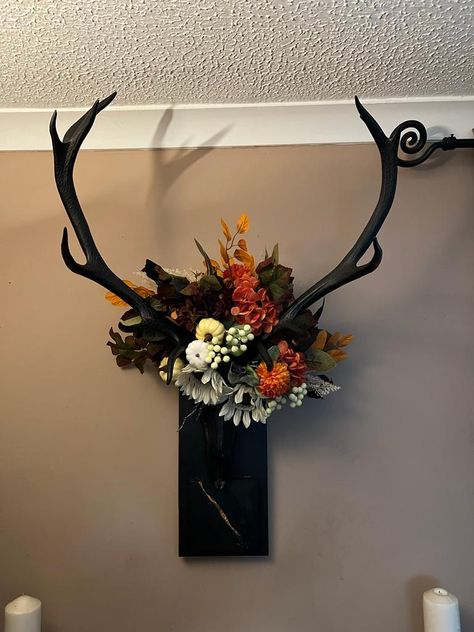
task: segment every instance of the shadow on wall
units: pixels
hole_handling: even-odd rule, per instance
[[[153,177],[147,198],[147,207],[160,210],[164,199],[168,190],[179,177],[191,166],[214,150],[214,145],[228,133],[231,126],[227,126],[206,140],[202,145],[187,151],[183,155],[183,149],[176,148],[176,155],[170,159],[165,159],[170,153],[158,150],[153,151],[152,168]],[[173,108],[168,108],[161,117],[153,137],[153,147],[161,146],[172,123],[173,117]],[[158,233],[166,234],[171,228],[167,220],[167,214],[157,212],[155,217]],[[191,142],[187,139],[184,144]]]

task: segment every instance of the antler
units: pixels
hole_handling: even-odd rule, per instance
[[[116,96],[115,92],[108,97],[95,102],[91,109],[70,127],[61,142],[56,129],[57,111],[53,113],[50,124],[50,132],[53,146],[55,177],[57,187],[64,206],[87,261],[82,265],[74,259],[69,248],[67,228],[64,228],[61,246],[62,256],[68,268],[75,273],[90,279],[117,295],[140,314],[142,321],[139,326],[144,329],[151,329],[160,332],[173,341],[175,345],[169,357],[167,372],[168,384],[171,380],[175,360],[184,350],[188,341],[185,331],[161,313],[155,310],[149,303],[130,288],[116,275],[108,267],[97,248],[78,199],[73,180],[73,171],[76,158],[82,144],[92,127],[98,113],[110,104]]]
[[[378,123],[362,105],[356,96],[355,102],[361,118],[368,128],[377,145],[380,154],[382,171],[382,181],[379,199],[371,217],[353,247],[335,268],[324,277],[307,290],[282,313],[278,329],[285,329],[292,319],[316,302],[339,287],[374,271],[379,265],[382,259],[382,250],[377,239],[377,235],[392,205],[395,193],[397,181],[397,155],[401,133],[406,129],[420,126],[418,122],[412,120],[406,121],[395,128],[390,137],[386,137]],[[372,259],[363,265],[357,264],[372,244],[374,251]]]

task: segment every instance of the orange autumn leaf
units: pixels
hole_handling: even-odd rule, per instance
[[[227,250],[221,241],[222,240],[218,240],[220,250],[220,254],[222,262],[225,267],[229,267],[230,264],[229,257]]]
[[[238,247],[243,250],[246,251],[248,251],[247,243],[245,239],[239,239],[238,242]]]
[[[154,292],[142,286],[137,286],[132,282],[128,280],[122,281],[129,287],[134,290],[137,294],[144,298],[151,296],[155,293]],[[129,305],[122,299],[112,292],[107,292],[105,295],[105,299],[112,303],[112,305],[120,307],[128,307]]]
[[[221,218],[220,220],[223,232],[224,235],[227,241],[231,241],[232,239],[232,235],[228,226],[226,222]]]
[[[327,344],[337,346],[338,344],[338,340],[340,339],[341,335],[341,333],[340,332],[336,332],[330,336],[327,342]]]
[[[338,349],[334,349],[327,352],[336,362],[340,362],[348,358],[348,354]]]
[[[220,271],[220,264],[217,260],[213,259],[210,259],[211,264],[213,267],[217,272]]]
[[[348,334],[339,338],[338,343],[337,342],[338,347],[344,347],[350,344],[353,340],[353,335],[349,334]]]
[[[320,350],[324,350],[326,343],[328,335],[328,332],[324,330],[320,330],[318,334],[315,341],[312,346],[316,349]]]
[[[236,259],[245,265],[252,270],[253,270],[254,266],[254,260],[252,255],[251,255],[247,252],[238,248],[234,251],[234,255]]]
[[[136,286],[134,289],[135,292],[141,296],[141,297],[146,298],[155,294],[153,291],[143,286]]]
[[[249,229],[249,219],[247,215],[248,214],[243,213],[240,217],[237,223],[237,232],[242,234],[247,232]]]
[[[236,248],[234,252],[234,256],[239,260],[244,260],[249,258],[250,256],[247,252],[238,248]]]

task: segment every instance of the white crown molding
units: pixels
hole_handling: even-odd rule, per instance
[[[247,104],[207,104],[191,105],[123,106],[111,107],[101,113],[84,145],[85,149],[127,149],[221,147],[353,143],[371,142],[371,138],[359,117],[353,102],[343,101]],[[419,119],[427,128],[429,139],[438,139],[453,133],[458,137],[471,138],[474,125],[474,96],[380,100],[368,99],[362,101],[388,135],[398,123],[408,119]],[[52,109],[0,109],[0,151],[38,151],[51,149],[48,128]],[[86,110],[77,108],[58,109],[58,129],[60,134]]]

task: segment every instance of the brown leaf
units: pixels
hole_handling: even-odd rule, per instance
[[[248,251],[247,243],[245,239],[239,239],[238,244],[238,246],[241,250]]]
[[[131,364],[132,362],[132,360],[121,355],[117,355],[116,357],[116,361],[117,365],[121,368]]]
[[[226,222],[221,218],[220,220],[223,232],[224,235],[227,241],[231,241],[232,239],[232,235],[228,226]]]
[[[196,245],[199,251],[204,258],[204,259],[206,266],[207,274],[211,274],[213,273],[213,269],[211,264],[210,259],[207,253],[204,249],[202,245],[196,240],[198,239],[194,239]]]

